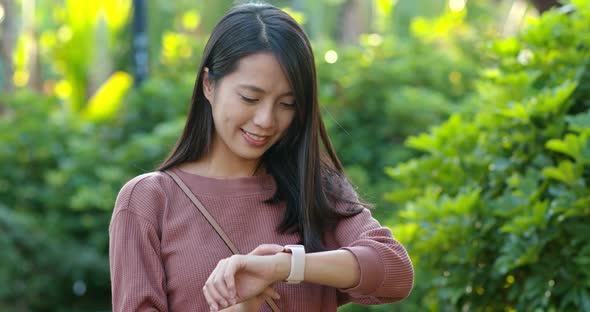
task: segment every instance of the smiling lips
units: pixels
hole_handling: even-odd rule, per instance
[[[258,147],[260,147],[264,145],[268,142],[271,137],[272,136],[262,136],[254,134],[243,129],[242,130],[241,128],[244,139],[251,145]]]

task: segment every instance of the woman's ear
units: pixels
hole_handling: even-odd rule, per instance
[[[202,86],[204,95],[209,102],[210,103],[212,103],[213,99],[214,91],[214,83],[210,80],[209,73],[209,69],[205,66],[203,73]]]

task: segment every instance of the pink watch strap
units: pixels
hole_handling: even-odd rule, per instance
[[[291,268],[290,273],[286,280],[288,284],[297,284],[304,280],[305,264],[305,249],[303,245],[286,245],[284,250],[291,252],[292,256],[291,257]]]

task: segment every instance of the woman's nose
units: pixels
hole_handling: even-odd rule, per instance
[[[254,124],[262,128],[272,128],[274,125],[275,120],[274,111],[272,105],[271,105],[260,103],[259,107],[256,110],[255,115],[253,119]]]

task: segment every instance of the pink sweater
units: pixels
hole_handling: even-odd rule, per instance
[[[113,311],[209,311],[201,288],[219,260],[231,256],[231,252],[197,209],[170,177],[160,171],[137,176],[121,189],[116,202],[109,230],[110,236],[110,261]],[[329,249],[347,249],[355,255],[360,267],[360,283],[351,289],[342,289],[306,283],[291,285],[280,283],[275,286],[282,298],[276,301],[282,311],[336,311],[337,307],[350,301],[365,304],[380,304],[401,300],[409,294],[413,284],[413,267],[404,247],[392,237],[390,230],[380,225],[365,208],[360,214],[341,221],[334,232],[326,235],[325,242]],[[248,253],[262,243],[273,243],[281,245],[294,244],[299,241],[299,234],[280,234],[275,229],[282,219],[285,208],[285,204],[267,204],[263,202],[274,193],[276,186],[273,177],[269,175],[232,179],[217,179],[204,177],[174,169],[200,200],[243,254]],[[263,304],[259,311],[272,311],[268,305]],[[337,203],[338,209],[347,209],[346,204]]]

